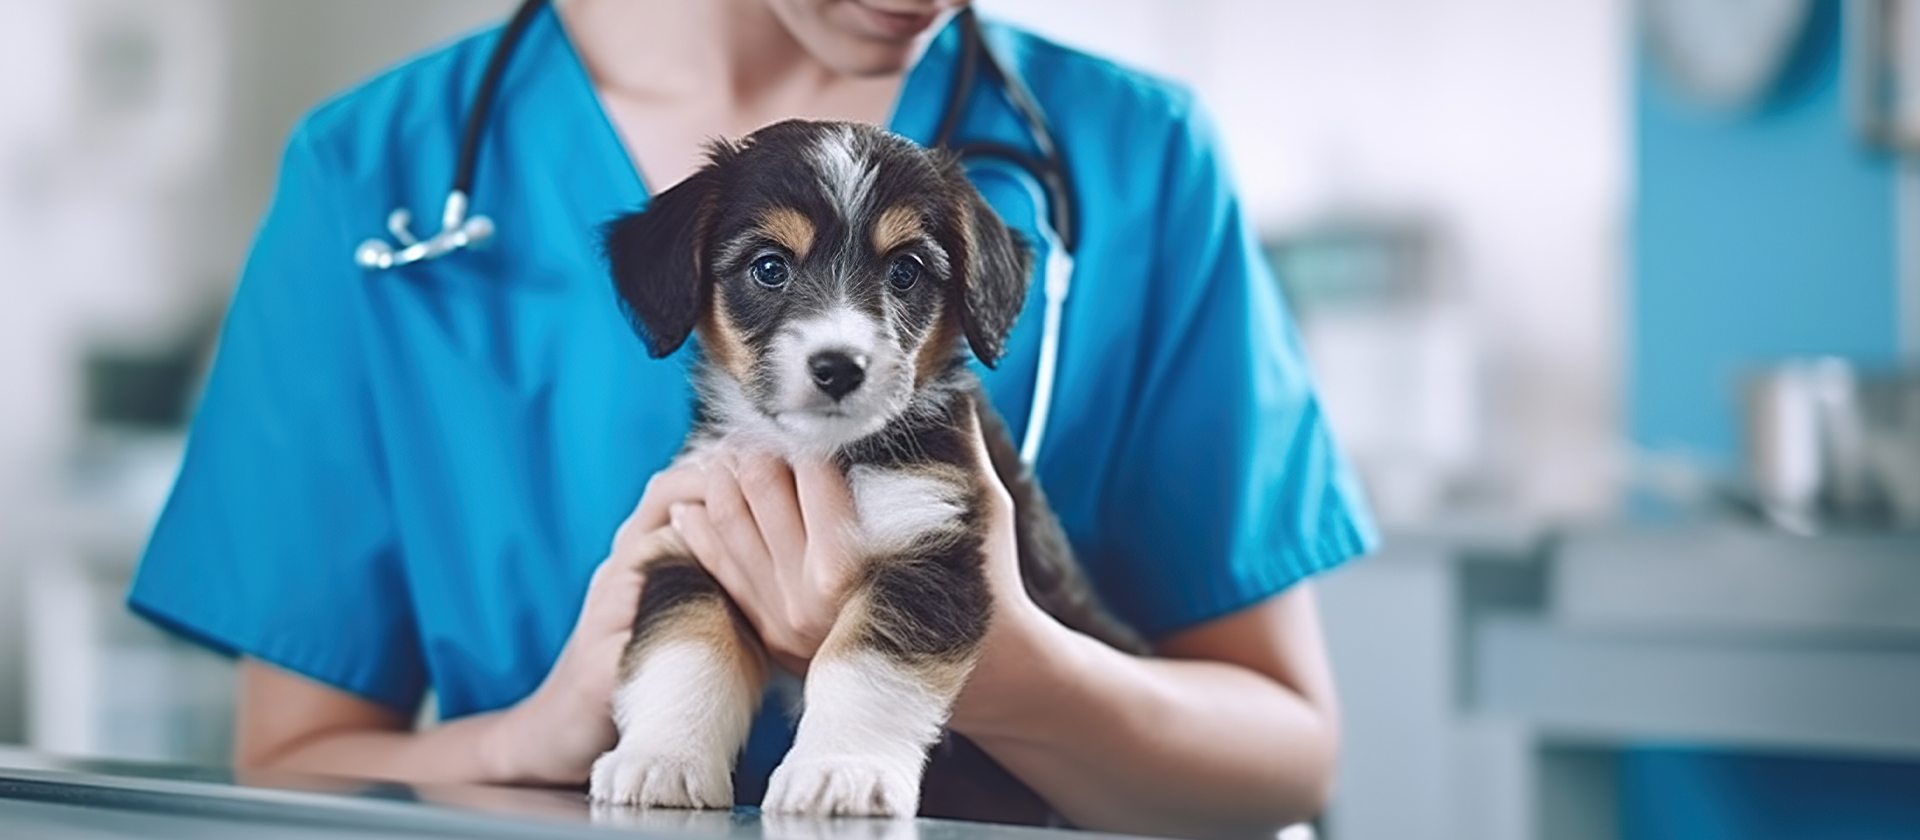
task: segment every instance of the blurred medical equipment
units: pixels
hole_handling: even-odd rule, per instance
[[[933,145],[951,149],[963,160],[990,160],[1011,166],[1031,177],[1037,209],[1044,204],[1046,221],[1039,229],[1045,243],[1043,332],[1029,417],[1020,451],[1023,463],[1034,464],[1050,411],[1064,303],[1071,285],[1072,255],[1077,246],[1077,211],[1065,158],[1035,97],[1017,76],[1007,73],[985,40],[971,8],[957,13],[961,45],[959,69],[943,110]],[[411,213],[403,206],[391,211],[386,226],[400,248],[378,238],[370,238],[355,248],[355,262],[366,270],[382,270],[435,259],[488,239],[496,230],[490,217],[469,213],[480,140],[504,70],[526,28],[548,0],[525,0],[510,19],[492,52],[464,124],[453,182],[443,205],[440,231],[424,241],[410,233]],[[1007,100],[1024,121],[1038,157],[1010,144],[983,140],[955,142],[955,136],[976,82],[983,71],[998,84]]]
[[[1717,0],[1646,0],[1643,21],[1652,56],[1679,90],[1697,103],[1725,111],[1743,111],[1757,106],[1779,84],[1812,18],[1812,0],[1748,0],[1730,3]]]
[[[1748,383],[1745,408],[1746,455],[1751,499],[1775,525],[1795,533],[1808,534],[1836,529],[1920,528],[1920,373],[1867,374],[1834,357],[1786,362],[1758,374]]]
[[[1847,5],[1845,21],[1848,99],[1852,120],[1863,139],[1886,148],[1910,154],[1920,150],[1920,6],[1910,0],[1858,0]]]

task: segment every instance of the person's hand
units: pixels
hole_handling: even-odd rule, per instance
[[[704,499],[671,504],[669,518],[701,564],[719,581],[758,633],[769,652],[783,667],[801,674],[836,621],[858,567],[857,522],[850,491],[837,466],[821,460],[790,465],[771,455],[720,451],[707,466]],[[988,465],[987,448],[976,424],[968,431],[985,474],[978,476],[984,491],[989,527],[985,543],[988,579],[997,605],[1031,605],[1020,582],[1011,497]]]
[[[668,510],[673,504],[704,498],[705,474],[699,464],[679,463],[653,476],[634,511],[617,530],[608,557],[595,569],[577,622],[550,672],[535,692],[508,711],[487,752],[496,769],[494,777],[541,783],[574,784],[585,782],[595,759],[614,746],[617,737],[611,706],[620,658],[632,634],[644,575],[641,564],[666,552],[688,553],[677,532],[668,524]]]
[[[704,494],[698,501],[682,501],[670,505],[669,519],[699,562],[714,576],[745,615],[776,663],[802,674],[837,619],[856,568],[856,522],[849,490],[836,465],[822,460],[791,465],[767,454],[721,451],[706,464]]]
[[[1003,626],[1011,618],[1040,610],[1027,593],[1021,574],[1015,523],[1016,513],[1013,497],[994,469],[983,433],[975,416],[968,413],[969,437],[982,472],[975,477],[983,491],[987,526],[983,547],[989,586],[995,605],[994,625]]]

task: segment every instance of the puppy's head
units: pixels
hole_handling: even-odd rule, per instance
[[[989,367],[997,362],[1028,287],[1028,254],[973,188],[956,160],[878,129],[860,124],[789,121],[764,128],[736,144],[714,143],[704,168],[655,198],[644,211],[617,219],[606,228],[606,248],[616,290],[649,351],[656,358],[672,353],[697,329],[711,376],[724,377],[723,410],[750,410],[787,432],[833,446],[871,433],[908,408],[916,391],[939,380],[960,357],[961,337]]]

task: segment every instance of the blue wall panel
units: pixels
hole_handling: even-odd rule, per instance
[[[1688,451],[1727,471],[1738,467],[1738,381],[1743,372],[1788,356],[1837,355],[1868,364],[1890,364],[1898,354],[1893,167],[1889,157],[1860,143],[1848,122],[1843,82],[1838,0],[1821,0],[1795,58],[1770,100],[1747,114],[1727,114],[1704,109],[1679,95],[1649,58],[1640,59],[1635,79],[1636,163],[1630,320],[1630,435],[1641,446]]]

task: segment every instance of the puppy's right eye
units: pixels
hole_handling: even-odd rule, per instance
[[[750,274],[757,283],[768,288],[781,288],[789,281],[790,271],[787,261],[778,255],[766,255],[755,260],[750,267]]]

